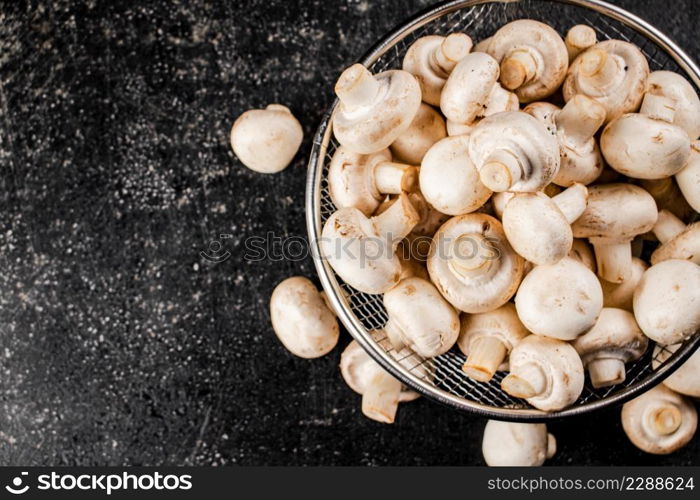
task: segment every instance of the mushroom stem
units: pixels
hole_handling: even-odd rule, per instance
[[[568,141],[579,146],[582,146],[590,141],[604,122],[606,117],[606,109],[599,103],[595,100],[579,93],[567,102],[567,103],[557,115],[555,119],[557,128]]]
[[[601,358],[590,361],[588,365],[588,369],[592,384],[594,388],[606,387],[621,383],[625,380],[625,366],[623,360],[616,358]]]
[[[445,77],[449,75],[459,61],[467,55],[471,49],[472,45],[471,37],[463,33],[454,33],[447,36],[440,45],[433,53],[430,61],[432,68],[435,72]]]
[[[460,236],[450,245],[449,263],[453,270],[460,275],[464,277],[472,277],[482,275],[491,269],[491,262],[495,259],[494,255],[486,250],[490,248],[490,244],[486,238],[480,233],[468,233]]]
[[[401,390],[401,382],[383,370],[374,374],[365,391],[362,398],[362,411],[365,416],[376,421],[384,423],[393,423],[397,409]]]
[[[492,87],[485,105],[485,109],[481,114],[484,116],[489,116],[493,114],[505,111],[515,111],[519,109],[519,102],[516,95],[509,91],[503,88],[500,84],[496,83]]]
[[[574,26],[568,31],[565,40],[570,62],[574,59],[583,51],[596,44],[597,37],[595,31],[589,26],[580,24]]]
[[[684,231],[686,227],[682,220],[669,211],[664,209],[659,212],[657,221],[652,230],[654,234],[659,240],[663,244],[671,240]]]
[[[643,99],[640,109],[640,113],[648,116],[651,118],[664,121],[672,124],[675,113],[675,101],[668,97],[646,93]]]
[[[551,458],[556,454],[557,446],[556,440],[555,436],[548,432],[547,437],[547,452],[546,456],[548,460],[549,459]]]
[[[374,180],[376,189],[379,193],[392,194],[399,194],[403,191],[410,191],[414,190],[418,182],[418,169],[414,166],[398,163],[386,161],[382,161],[377,164],[374,169]]]
[[[469,346],[469,354],[466,362],[463,366],[463,371],[472,379],[481,382],[488,382],[493,376],[507,355],[507,348],[498,338],[486,336],[473,339]]]
[[[553,197],[552,200],[557,206],[562,213],[569,224],[571,224],[579,218],[586,209],[588,196],[588,190],[583,184],[575,183],[570,187]]]
[[[664,436],[672,434],[678,430],[682,422],[682,416],[679,408],[674,405],[667,404],[653,408],[648,414],[647,421],[651,429],[660,435]]]
[[[385,325],[383,330],[386,335],[392,346],[397,352],[406,347],[406,343],[404,342],[404,338],[400,329],[393,318],[391,316]]]
[[[389,237],[395,245],[408,235],[413,228],[419,221],[419,215],[405,194],[401,194],[397,200],[393,203],[382,213],[372,218],[374,226],[380,236]]]
[[[335,91],[338,97],[345,107],[352,109],[359,108],[374,102],[382,85],[374,77],[369,70],[359,63],[351,66],[342,73],[335,86]]]
[[[515,155],[508,151],[503,149],[497,149],[487,158],[479,173],[481,182],[492,191],[497,192],[507,191],[513,184],[519,181],[522,175],[522,168],[518,159]]]
[[[512,396],[520,398],[531,398],[543,393],[546,387],[546,379],[541,367],[534,363],[528,363],[519,368],[518,373],[512,372],[502,380],[501,387],[505,392]]]
[[[605,280],[612,283],[621,283],[630,276],[632,267],[632,256],[631,245],[629,241],[620,242],[602,238],[590,238],[590,242],[593,244],[598,268],[598,275]]]
[[[597,87],[604,87],[614,81],[618,75],[620,69],[614,57],[609,54],[604,49],[593,48],[588,50],[580,56],[581,66],[581,76],[585,78],[592,84]]]
[[[510,90],[515,90],[531,80],[536,76],[538,67],[537,61],[530,49],[517,49],[509,54],[502,62],[500,68],[500,75],[501,81],[504,87]]]

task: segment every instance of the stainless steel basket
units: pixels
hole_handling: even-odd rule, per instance
[[[534,409],[524,401],[509,396],[499,387],[504,374],[500,372],[488,383],[479,383],[468,378],[461,369],[466,357],[456,348],[434,359],[424,359],[414,354],[402,359],[393,350],[387,338],[374,340],[368,330],[381,329],[388,319],[380,295],[369,295],[359,292],[341,281],[321,256],[318,244],[323,222],[336,210],[329,196],[326,176],[329,162],[337,145],[331,131],[331,118],[337,104],[337,99],[324,116],[315,138],[309,163],[306,196],[307,225],[314,261],[323,287],[344,326],[365,350],[386,369],[405,384],[426,396],[449,406],[497,419],[519,421],[539,421],[579,414],[623,402],[651,388],[673,372],[700,344],[700,332],[690,339],[656,370],[652,369],[652,346],[640,360],[627,366],[627,379],[623,384],[596,390],[588,382],[579,400],[570,408],[554,413],[547,413]],[[619,8],[597,0],[531,0],[509,1],[460,0],[445,2],[415,16],[388,34],[359,61],[374,72],[400,67],[405,51],[417,38],[429,34],[445,34],[457,31],[465,32],[477,41],[491,35],[501,26],[516,19],[529,18],[546,22],[562,33],[575,24],[584,23],[596,28],[599,40],[611,38],[627,40],[639,46],[648,58],[652,70],[665,69],[683,73],[696,87],[700,89],[700,69],[677,45],[645,21]],[[433,372],[433,380],[425,377],[425,372]]]

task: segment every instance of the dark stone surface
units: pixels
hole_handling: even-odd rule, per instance
[[[343,384],[337,369],[340,351],[350,338],[344,333],[338,350],[314,362],[295,358],[282,348],[271,331],[267,309],[268,297],[275,283],[292,274],[315,275],[311,260],[247,262],[242,258],[242,240],[271,231],[284,235],[305,235],[304,206],[305,165],[313,131],[332,96],[331,87],[340,70],[359,56],[391,26],[426,5],[427,1],[206,2],[3,2],[0,12],[0,195],[0,464],[479,464],[483,420],[443,408],[424,399],[401,407],[396,426],[383,426],[361,417],[358,397]],[[228,147],[229,126],[242,111],[279,101],[291,107],[305,128],[305,142],[292,167],[277,176],[258,175],[242,167]],[[551,425],[561,447],[554,464],[697,464],[698,440],[669,458],[644,455],[625,440],[616,409]],[[700,18],[697,2],[627,1],[621,3],[674,37],[692,56],[700,53],[693,20]],[[208,264],[198,254],[223,232],[234,236],[222,242],[233,255],[221,264]]]

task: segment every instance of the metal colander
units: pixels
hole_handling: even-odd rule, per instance
[[[673,372],[700,344],[700,332],[690,339],[656,370],[652,368],[652,345],[640,360],[627,365],[627,377],[623,384],[595,390],[588,380],[581,396],[573,406],[559,412],[545,413],[530,406],[527,402],[510,396],[500,388],[500,382],[506,374],[499,371],[489,383],[476,382],[467,377],[461,368],[466,358],[455,346],[450,352],[433,359],[425,359],[415,354],[396,353],[386,337],[369,334],[371,330],[382,329],[388,318],[380,296],[361,293],[343,282],[322,258],[318,243],[323,223],[336,210],[328,193],[327,173],[330,160],[338,144],[332,135],[331,117],[337,104],[337,99],[324,116],[315,137],[309,164],[306,197],[307,224],[314,261],[323,287],[344,326],[365,350],[387,370],[409,387],[432,399],[456,408],[503,420],[524,421],[539,421],[583,413],[610,405],[621,403],[651,388]],[[563,35],[573,25],[582,23],[593,26],[600,40],[612,38],[630,41],[639,47],[647,57],[652,70],[665,69],[681,73],[695,85],[696,89],[700,87],[700,70],[682,50],[664,35],[641,19],[619,8],[597,0],[536,0],[506,1],[462,0],[442,3],[412,18],[391,32],[372,48],[360,61],[374,73],[400,67],[406,50],[417,38],[430,34],[466,33],[476,41],[486,38],[506,23],[523,18],[535,19],[547,23]]]

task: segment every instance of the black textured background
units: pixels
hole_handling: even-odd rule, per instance
[[[381,34],[430,2],[391,0],[238,1],[112,2],[66,1],[0,3],[0,465],[123,464],[481,464],[480,438],[485,421],[422,400],[401,406],[395,426],[384,426],[361,417],[359,397],[343,384],[337,369],[340,351],[350,339],[345,333],[337,350],[320,360],[308,361],[293,357],[276,341],[269,324],[267,301],[274,284],[291,274],[315,275],[311,261],[246,263],[242,257],[242,240],[271,231],[284,235],[305,235],[304,208],[305,165],[313,132],[332,95],[332,85],[340,70],[360,56]],[[227,134],[234,119],[245,110],[273,102],[288,104],[304,126],[305,141],[293,165],[278,176],[263,176],[243,168],[230,151]],[[698,464],[699,440],[669,458],[644,455],[628,443],[620,427],[618,408],[551,425],[560,445],[553,464]],[[697,1],[625,1],[618,3],[657,25],[696,58],[700,53],[696,28],[700,13]],[[221,242],[234,255],[220,264],[209,264],[198,255],[224,232],[234,236]]]

